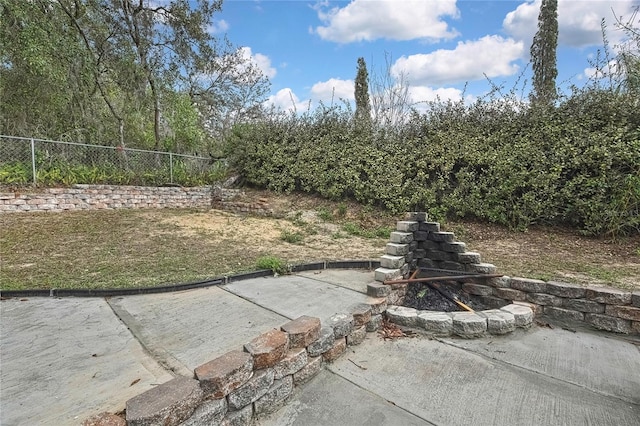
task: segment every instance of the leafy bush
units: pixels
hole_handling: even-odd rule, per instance
[[[271,270],[274,274],[278,274],[282,275],[288,272],[288,268],[287,263],[283,260],[275,256],[264,256],[257,259],[256,264],[257,269],[264,269]]]
[[[640,229],[640,101],[634,96],[609,90],[588,90],[574,92],[552,108],[534,108],[515,100],[480,100],[470,106],[460,102],[436,102],[423,114],[415,113],[405,126],[395,132],[382,128],[366,131],[354,126],[351,111],[338,106],[321,108],[301,115],[275,115],[268,120],[235,128],[226,152],[231,163],[252,184],[282,192],[302,191],[316,193],[333,200],[352,198],[366,205],[380,205],[394,212],[423,209],[437,219],[452,217],[478,218],[520,229],[536,224],[569,225],[595,235],[636,233]]]

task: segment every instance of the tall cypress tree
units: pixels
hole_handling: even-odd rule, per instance
[[[558,40],[558,25],[557,16],[558,0],[542,0],[538,21],[538,30],[534,37],[530,51],[533,71],[533,90],[531,94],[531,100],[532,104],[545,105],[549,105],[553,103],[557,96],[556,83],[557,71],[556,52]]]
[[[364,58],[360,57],[357,61],[358,66],[355,84],[355,101],[356,105],[355,116],[356,123],[361,124],[371,124],[371,109],[368,84],[369,79],[366,64]]]

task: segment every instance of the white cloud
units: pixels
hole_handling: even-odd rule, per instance
[[[309,107],[309,101],[301,101],[290,88],[284,88],[272,95],[265,101],[264,105],[268,107],[273,106],[280,110],[301,113],[305,112]]]
[[[240,47],[241,53],[243,58],[249,61],[253,64],[259,68],[266,77],[271,78],[275,77],[277,70],[271,66],[271,61],[269,57],[265,55],[258,53],[253,53],[251,47]]]
[[[207,32],[210,34],[214,34],[225,33],[229,28],[229,24],[224,20],[215,20],[210,24],[209,24],[207,28]]]
[[[337,103],[340,99],[349,100],[354,100],[354,84],[353,80],[344,80],[333,78],[324,82],[319,82],[313,85],[310,91],[311,97],[314,101],[321,101],[327,103]]]
[[[622,35],[619,31],[615,31],[613,25],[615,21],[614,16],[624,16],[629,17],[632,11],[634,0],[585,1],[559,0],[558,7],[559,45],[565,45],[573,47],[582,47],[598,45],[602,45],[601,21],[604,17],[608,27],[608,37],[611,42],[615,43],[619,41]],[[537,30],[538,16],[540,9],[541,0],[529,1],[521,4],[513,11],[507,14],[503,22],[503,27],[508,34],[530,46],[534,35]]]
[[[505,39],[496,35],[483,37],[479,40],[459,42],[454,50],[437,50],[427,54],[419,54],[401,57],[394,64],[391,69],[392,74],[398,76],[404,74],[412,85],[437,85],[462,82],[483,79],[485,74],[489,77],[507,76],[515,74],[519,69],[518,65],[512,63],[522,56],[524,49],[523,43],[510,39]]]
[[[327,11],[322,11],[323,4],[317,8],[318,16],[325,26],[319,26],[314,30],[322,39],[342,43],[347,43],[359,41],[370,41],[382,38],[394,40],[408,40],[421,39],[430,40],[449,39],[457,36],[457,32],[441,19],[447,17],[457,18],[459,12],[456,6],[456,0],[353,0],[346,6],[341,8],[335,7]]]

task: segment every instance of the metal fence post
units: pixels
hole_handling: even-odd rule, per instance
[[[173,184],[173,153],[169,153],[170,163],[170,183]]]
[[[35,158],[35,143],[33,138],[30,139],[31,149],[31,154],[32,168],[33,184],[36,185],[37,183],[36,167]]]

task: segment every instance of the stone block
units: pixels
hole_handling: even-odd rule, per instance
[[[606,315],[601,314],[589,313],[585,313],[585,322],[591,325],[595,328],[602,330],[614,332],[627,334],[631,332],[631,321]]]
[[[308,355],[305,348],[297,348],[293,349],[290,349],[285,357],[273,367],[274,373],[274,378],[278,380],[285,376],[293,374],[298,371],[306,365],[308,360]]]
[[[156,424],[170,426],[177,425],[188,419],[203,399],[203,391],[197,381],[186,377],[179,376],[171,380],[147,391],[131,399],[126,402],[126,417],[127,425],[138,426],[144,426]]]
[[[439,242],[427,240],[428,241],[425,241],[419,242],[419,248],[427,250],[435,250],[440,251],[440,244]]]
[[[483,296],[489,296],[493,294],[493,288],[488,286],[470,283],[465,283],[462,287],[463,291],[469,294]]]
[[[631,322],[631,333],[640,335],[640,322],[632,321]]]
[[[322,354],[323,360],[327,362],[331,362],[335,360],[341,356],[346,350],[347,345],[346,344],[346,338],[342,337],[344,338],[339,338],[334,340],[332,347],[327,351]]]
[[[406,215],[406,220],[411,221],[421,222],[425,222],[427,220],[428,216],[426,212],[408,212]]]
[[[413,233],[411,232],[405,232],[393,231],[395,232],[391,232],[389,241],[392,243],[401,244],[407,244],[413,241]]]
[[[453,261],[448,260],[440,263],[440,267],[443,269],[463,272],[464,271],[470,267],[475,265],[470,264],[464,265],[460,263]]]
[[[635,291],[637,292],[632,292],[631,303],[632,306],[636,307],[640,307],[640,291]]]
[[[323,361],[323,356],[318,356],[316,357],[309,357],[306,365],[302,369],[293,374],[294,385],[299,385],[306,382],[316,375],[321,369]]]
[[[401,269],[391,269],[379,267],[374,272],[374,280],[382,283],[389,280],[401,279],[403,275]]]
[[[271,367],[280,361],[286,355],[289,348],[289,339],[288,334],[282,331],[274,329],[260,335],[244,345],[245,351],[252,355],[254,364],[254,369],[261,369]]]
[[[366,303],[371,306],[372,313],[372,317],[373,316],[384,313],[385,312],[388,306],[387,299],[385,298],[368,298],[367,302]]]
[[[463,338],[474,337],[484,334],[487,330],[487,319],[473,312],[456,312],[452,313],[453,325],[452,332],[458,336]]]
[[[366,325],[366,331],[369,332],[373,332],[377,331],[380,327],[382,323],[383,318],[381,314],[375,314],[377,315],[372,315],[370,320]]]
[[[606,314],[615,317],[628,320],[635,321],[640,321],[640,308],[629,306],[625,306],[607,305],[605,311]]]
[[[431,241],[444,242],[454,242],[455,238],[455,237],[454,233],[450,232],[444,232],[440,231],[438,232],[430,232],[428,239]]]
[[[490,278],[485,281],[486,284],[495,288],[510,288],[511,278],[512,277],[506,276],[502,276],[500,277]]]
[[[574,299],[581,298],[585,297],[586,289],[583,287],[567,283],[558,282],[554,281],[549,281],[546,286],[546,293],[556,296]]]
[[[92,416],[83,421],[82,426],[126,426],[126,421],[121,417],[107,412],[103,412]]]
[[[386,254],[380,257],[380,266],[384,268],[391,269],[398,269],[402,267],[406,263],[405,256],[395,256]]]
[[[594,301],[601,303],[615,305],[629,305],[631,302],[631,292],[616,289],[600,288],[587,288],[585,291],[585,295],[586,299]]]
[[[427,258],[434,261],[445,261],[450,259],[450,254],[447,253],[439,250],[426,250],[425,253],[426,258]]]
[[[546,289],[546,282],[539,280],[515,277],[511,279],[510,288],[527,292],[534,293],[545,293]]]
[[[406,296],[406,292],[404,291],[392,291],[390,295],[387,298],[389,305],[403,305],[405,296]]]
[[[417,327],[417,320],[418,312],[416,309],[402,306],[389,306],[386,311],[386,315],[389,320],[397,324],[412,327]]]
[[[526,301],[526,293],[519,290],[508,288],[494,288],[494,295],[503,299],[513,301]]]
[[[366,325],[362,325],[353,329],[351,333],[346,337],[346,341],[348,346],[359,345],[365,340],[366,336]]]
[[[350,308],[350,312],[353,316],[354,320],[354,327],[358,327],[366,325],[370,321],[371,315],[372,310],[370,305],[364,303],[360,303],[355,305]]]
[[[387,243],[385,247],[385,254],[396,256],[403,256],[409,253],[409,244],[405,244]]]
[[[543,306],[523,301],[513,301],[512,304],[526,307],[532,310],[533,314],[536,315],[542,315],[543,313]]]
[[[319,318],[304,315],[281,326],[281,330],[285,332],[289,335],[289,348],[304,348],[317,339],[320,333],[321,323]]]
[[[205,401],[199,406],[195,410],[191,416],[183,423],[179,426],[199,426],[204,424],[208,425],[215,424],[220,424],[228,410],[227,399],[214,399]]]
[[[447,252],[453,253],[462,254],[466,252],[466,244],[462,242],[442,242],[444,243],[440,243],[440,250]],[[468,263],[479,263],[477,262],[465,262]]]
[[[422,259],[426,257],[426,250],[422,249],[417,249],[413,251],[413,256],[417,259]]]
[[[220,426],[248,426],[252,424],[253,416],[253,403],[237,411],[228,412],[220,424]]]
[[[510,304],[499,309],[503,311],[507,312],[513,315],[516,327],[526,328],[530,327],[533,322],[534,316],[533,310],[529,307],[517,304]]]
[[[270,368],[266,369],[255,371],[253,377],[240,387],[232,392],[227,396],[228,406],[230,410],[238,410],[245,406],[250,404],[265,394],[273,383],[275,374],[273,369]],[[303,348],[302,350],[306,359],[306,352]]]
[[[487,319],[487,330],[490,334],[501,335],[515,331],[516,325],[515,316],[509,312],[498,309],[493,309],[491,310],[486,310],[478,313],[478,315],[483,316]]]
[[[410,264],[411,264],[415,261],[417,265],[417,260],[414,256],[413,252],[410,252],[404,256],[405,262],[405,263]],[[412,268],[413,270],[413,267]]]
[[[605,305],[597,302],[581,299],[563,299],[563,307],[569,309],[586,313],[605,313]]]
[[[492,264],[488,263],[479,263],[475,264],[469,264],[465,265],[465,271],[470,272],[477,274],[495,274],[497,270],[496,266]]]
[[[536,304],[545,306],[547,305],[559,307],[563,305],[563,299],[559,297],[551,295],[544,293],[527,293],[527,301]]]
[[[254,410],[256,414],[266,414],[276,412],[289,398],[293,391],[293,376],[287,376],[279,380],[275,380],[274,382],[265,395],[254,402]]]
[[[391,290],[390,286],[383,284],[379,282],[375,282],[367,284],[367,295],[375,298],[384,297],[388,296]]]
[[[418,266],[424,268],[436,268],[437,265],[436,264],[433,260],[425,258],[418,260]]]
[[[471,295],[472,301],[476,302],[488,309],[497,309],[503,307],[508,303],[503,299],[492,296],[487,296]]]
[[[415,241],[419,241],[417,242],[423,241],[427,241],[430,233],[427,231],[422,231],[418,230],[413,233],[414,242]]]
[[[212,396],[217,399],[222,398],[245,383],[252,376],[254,364],[252,356],[246,352],[236,351],[231,351],[219,357],[200,366],[195,369],[195,377],[200,381],[200,386],[204,392],[205,397]]]
[[[343,338],[350,334],[354,326],[354,318],[352,314],[348,313],[341,313],[332,315],[326,324],[333,329],[335,339]]]
[[[456,259],[459,263],[466,264],[474,264],[481,263],[481,256],[479,253],[475,252],[466,252],[462,253],[458,253],[457,255],[457,259]]]
[[[419,230],[423,231],[434,232],[439,232],[440,230],[440,224],[437,222],[421,222],[423,223],[419,223]]]
[[[396,225],[396,230],[400,232],[413,232],[418,230],[419,228],[419,223],[416,221],[398,221]]]
[[[419,244],[419,242],[417,241],[413,241],[409,243],[409,252],[408,254],[412,252],[418,248]]]
[[[452,316],[444,312],[422,311],[417,314],[417,326],[429,332],[439,336],[447,336],[451,334],[453,327],[453,321]]]
[[[544,306],[544,314],[552,318],[559,319],[559,320],[576,321],[583,322],[585,314],[581,312],[562,308],[551,306]]]
[[[308,355],[311,357],[317,357],[332,348],[334,340],[335,340],[333,328],[325,326],[321,328],[319,336],[317,340],[311,343],[307,348]]]

